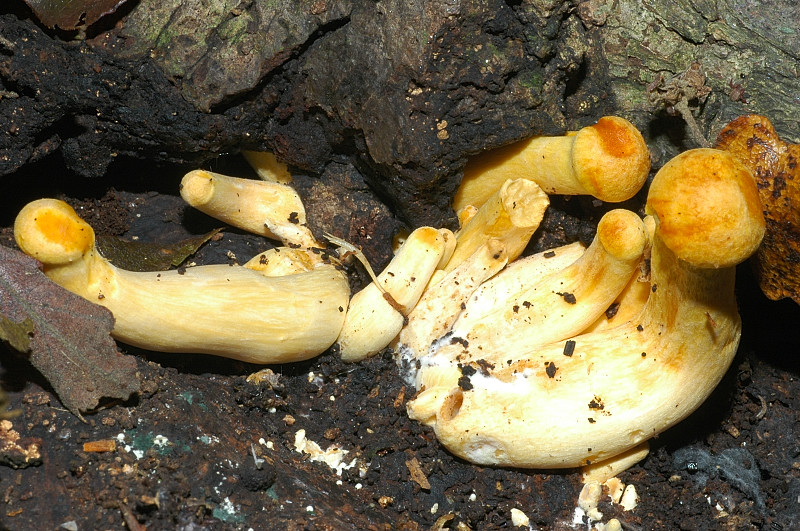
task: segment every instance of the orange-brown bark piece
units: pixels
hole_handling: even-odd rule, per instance
[[[724,127],[716,140],[715,147],[729,151],[753,172],[756,179],[766,222],[766,235],[754,259],[760,286],[765,295],[774,301],[788,297],[800,305],[800,168],[798,164],[800,157],[800,144],[790,144],[780,139],[767,117],[756,115],[745,115],[734,120]]]

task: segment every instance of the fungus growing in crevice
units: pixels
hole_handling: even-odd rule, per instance
[[[501,360],[492,371],[471,376],[471,390],[459,388],[457,363],[468,363],[462,352],[455,353],[442,341],[433,340],[429,348],[399,346],[409,379],[419,392],[408,404],[408,415],[432,427],[441,443],[457,455],[477,464],[538,468],[577,467],[592,464],[597,475],[627,467],[646,453],[646,441],[689,415],[707,398],[729,367],[738,346],[741,329],[734,293],[735,266],[755,252],[764,234],[764,222],[753,175],[727,153],[707,148],[685,152],[667,163],[655,176],[648,195],[646,224],[653,228],[650,268],[651,282],[659,288],[651,291],[641,310],[622,325],[556,338],[544,345],[503,349],[493,342],[481,351],[482,360]],[[602,396],[602,413],[590,408]],[[470,349],[481,337],[469,337]],[[497,280],[512,269],[497,273]],[[505,334],[512,341],[514,330]]]
[[[484,153],[473,158],[465,167],[463,180],[453,202],[453,208],[458,212],[469,205],[479,207],[509,179],[523,178],[533,180],[548,194],[581,195],[587,194],[608,202],[619,202],[629,199],[639,191],[647,178],[650,167],[650,155],[641,133],[628,121],[620,117],[606,116],[593,125],[563,136],[538,136]]]

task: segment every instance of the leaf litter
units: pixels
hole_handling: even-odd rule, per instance
[[[26,355],[34,367],[46,378],[65,407],[83,420],[81,413],[95,409],[103,398],[125,400],[138,391],[140,386],[135,357],[120,353],[110,333],[115,322],[110,311],[69,292],[51,281],[40,271],[38,262],[15,250],[0,246],[0,323],[0,336]]]

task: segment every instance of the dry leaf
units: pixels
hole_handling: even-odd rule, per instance
[[[86,27],[91,25],[103,16],[114,12],[126,0],[25,0],[40,21],[52,29],[58,27],[63,30],[74,30],[81,26]]]
[[[718,136],[715,147],[726,150],[752,171],[756,179],[766,222],[766,235],[754,259],[761,289],[772,301],[788,297],[800,304],[800,245],[800,144],[789,144],[779,138],[772,125],[766,117],[755,115],[747,115],[738,118],[724,127]]]
[[[39,270],[38,262],[17,251],[0,246],[0,318],[12,328],[18,325],[26,327],[32,322],[32,331],[26,334],[29,338],[27,345],[31,362],[49,382],[65,407],[81,418],[81,413],[95,408],[102,398],[126,399],[140,389],[135,358],[121,354],[110,334],[113,324],[113,316],[108,310],[71,293],[52,282]]]

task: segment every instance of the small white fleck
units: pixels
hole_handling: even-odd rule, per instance
[[[233,502],[231,501],[229,497],[225,497],[223,501],[219,506],[220,509],[231,515],[236,514],[238,507],[234,506]]]
[[[314,512],[314,507],[312,505],[308,505],[306,508],[306,511],[310,513],[313,512]]]
[[[355,486],[356,490],[360,490],[363,486],[361,483],[357,483]]]
[[[435,514],[438,510],[439,506],[438,503],[434,503],[430,510],[431,514]]]
[[[522,511],[516,508],[513,508],[510,510],[512,523],[515,527],[526,527],[530,525],[530,520],[528,516]]]

